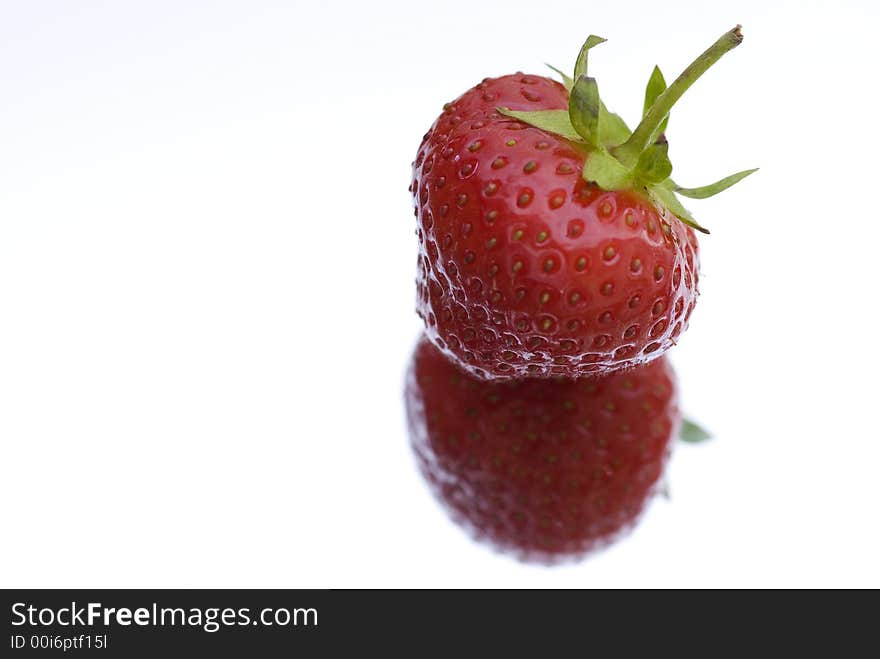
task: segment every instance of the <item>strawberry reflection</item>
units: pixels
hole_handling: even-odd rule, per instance
[[[417,345],[407,377],[405,397],[411,443],[420,469],[433,492],[454,519],[478,539],[527,561],[550,563],[579,558],[614,541],[631,528],[658,487],[680,421],[675,376],[666,358],[657,359],[646,366],[600,378],[575,380],[526,380],[498,382],[481,381],[458,369],[423,337]]]

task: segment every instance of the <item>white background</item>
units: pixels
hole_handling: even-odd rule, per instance
[[[878,168],[876,2],[473,2],[150,2],[1,2],[0,23],[0,585],[120,587],[603,586],[880,586],[878,513]],[[406,436],[401,401],[402,377],[420,324],[414,313],[415,229],[407,187],[418,141],[443,105],[485,76],[542,69],[545,61],[569,69],[584,37],[592,32],[610,39],[590,56],[605,102],[634,124],[648,73],[657,62],[670,79],[708,44],[739,21],[747,38],[680,101],[668,129],[679,182],[697,185],[754,165],[762,171],[720,197],[690,205],[714,234],[703,239],[703,294],[687,334],[674,352],[686,409],[717,435],[708,446],[680,446],[670,470],[672,501],[657,501],[632,537],[580,565],[550,569],[519,564],[472,543],[437,507],[415,471]]]

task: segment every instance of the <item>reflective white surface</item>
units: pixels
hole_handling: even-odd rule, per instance
[[[877,253],[880,234],[876,204],[878,95],[871,46],[880,12],[874,3],[630,3],[602,2],[536,3],[454,2],[432,7],[387,0],[375,3],[218,2],[4,3],[0,23],[0,487],[0,586],[282,587],[435,586],[880,586],[877,466]],[[404,371],[420,325],[414,313],[415,227],[408,195],[409,169],[421,136],[445,103],[485,77],[516,71],[544,72],[544,61],[569,69],[584,37],[592,31],[609,39],[590,55],[606,104],[632,122],[640,112],[644,85],[655,62],[670,79],[711,41],[739,21],[747,39],[687,93],[673,113],[668,132],[678,182],[695,186],[754,165],[762,171],[720,197],[688,205],[713,234],[702,239],[702,297],[674,358],[687,411],[715,433],[715,442],[678,448],[670,469],[671,501],[657,501],[634,536],[584,564],[552,569],[524,566],[478,547],[446,519],[418,477],[407,445],[401,398]]]

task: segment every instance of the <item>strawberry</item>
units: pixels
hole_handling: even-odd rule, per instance
[[[583,379],[536,379],[489,381],[471,376],[450,362],[424,337],[416,348],[407,377],[406,404],[411,441],[419,467],[436,496],[455,519],[477,537],[524,560],[550,563],[577,557],[609,544],[633,526],[660,480],[675,435],[680,426],[675,375],[665,357],[626,372]]]
[[[700,199],[726,189],[755,170],[740,172],[703,188],[685,189],[672,182],[665,132],[670,107],[709,66],[742,40],[738,27],[724,35],[667,88],[660,69],[655,68],[648,85],[643,120],[633,132],[600,101],[596,81],[587,75],[587,52],[603,39],[590,36],[577,59],[574,80],[564,75],[564,85],[542,76],[516,74],[485,80],[449,104],[424,137],[413,165],[412,185],[420,246],[417,308],[430,339],[453,360],[473,374],[485,378],[601,374],[650,361],[662,355],[684,332],[697,299],[698,245],[695,230],[705,231],[679,202],[676,193]]]

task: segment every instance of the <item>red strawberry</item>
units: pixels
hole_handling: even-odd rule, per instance
[[[432,490],[458,522],[499,549],[512,552],[527,560],[550,562],[579,556],[608,544],[632,527],[657,486],[680,422],[674,373],[665,357],[627,372],[580,380],[550,379],[490,382],[470,376],[446,359],[430,342],[423,338],[417,347],[407,378],[406,397],[409,428],[416,459]]]
[[[697,297],[698,260],[696,236],[688,225],[699,228],[674,195],[704,197],[725,189],[751,172],[741,172],[705,188],[683,189],[672,182],[664,132],[670,106],[709,64],[742,40],[738,28],[726,34],[667,89],[658,68],[648,84],[644,119],[633,133],[601,104],[595,80],[586,76],[586,51],[603,40],[590,37],[579,55],[574,83],[566,77],[566,86],[544,77],[518,74],[485,80],[448,105],[424,138],[414,163],[412,184],[419,234],[418,309],[431,340],[460,365],[480,377],[498,378],[605,373],[653,360],[674,344],[687,325]]]

